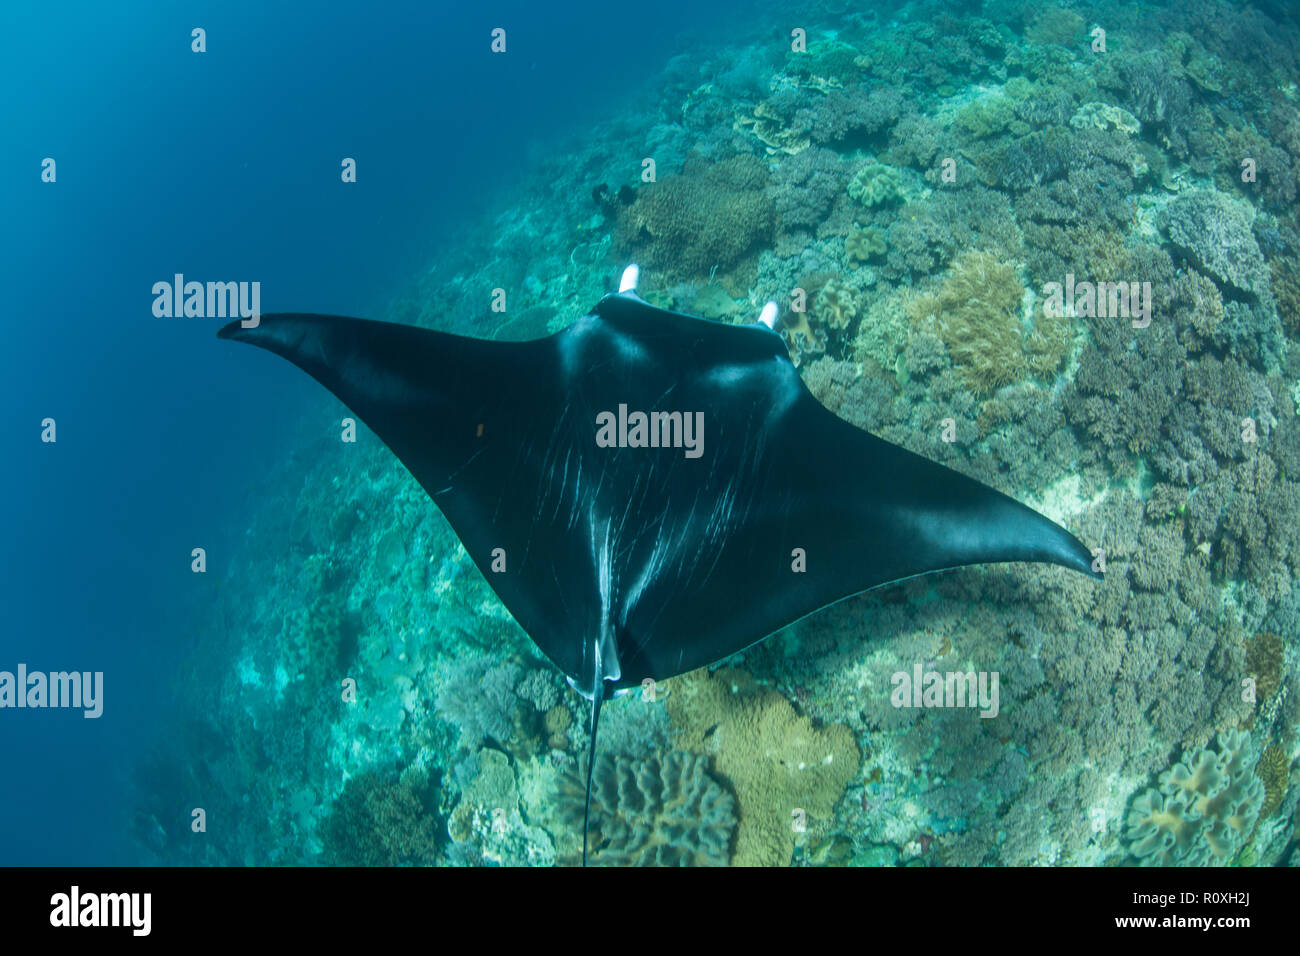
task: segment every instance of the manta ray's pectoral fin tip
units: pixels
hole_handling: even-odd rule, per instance
[[[219,329],[216,336],[221,339],[236,339],[241,329],[241,320],[236,320],[226,324]]]

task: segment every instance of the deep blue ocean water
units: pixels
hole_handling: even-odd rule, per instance
[[[386,3],[383,10],[320,2],[286,12],[250,2],[101,4],[56,2],[0,9],[0,196],[5,335],[0,355],[4,566],[0,579],[0,669],[104,671],[104,714],[96,721],[69,710],[0,712],[0,864],[107,864],[132,862],[125,786],[135,762],[161,734],[182,659],[203,649],[193,609],[230,560],[255,481],[246,464],[286,454],[297,423],[323,406],[313,385],[285,362],[218,344],[215,320],[153,317],[151,286],[180,272],[192,279],[261,281],[263,308],[376,315],[484,209],[523,161],[529,145],[581,127],[688,42],[681,34],[738,21],[730,4],[656,3],[652,11],[628,4]],[[345,155],[358,159],[358,183],[340,185],[338,164]],[[190,574],[190,549],[207,548],[210,575]],[[491,56],[489,31],[506,26],[509,55]],[[191,53],[190,30],[206,28],[207,53]],[[39,441],[44,418],[57,421],[57,444]],[[56,160],[57,182],[40,181],[44,158]]]

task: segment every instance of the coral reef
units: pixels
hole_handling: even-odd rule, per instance
[[[676,750],[662,755],[652,754],[634,759],[621,754],[601,754],[597,758],[592,780],[589,862],[594,865],[635,866],[727,866],[736,822],[734,798],[708,773],[709,758]],[[585,778],[581,767],[562,780],[559,816],[580,835],[585,805]]]
[[[404,864],[433,864],[436,858],[439,824],[435,812],[436,794],[427,775],[411,767],[399,775],[373,771],[349,779],[322,827],[325,863],[349,866],[392,866]]]
[[[847,191],[850,197],[864,206],[870,208],[891,204],[899,201],[903,194],[903,183],[901,174],[896,168],[880,163],[869,163],[857,171],[848,182]]]
[[[1051,568],[1009,565],[905,582],[822,611],[728,663],[734,669],[673,680],[663,701],[610,700],[600,727],[605,805],[656,805],[648,821],[604,815],[599,861],[903,864],[1277,863],[1292,855],[1290,764],[1300,723],[1300,685],[1289,640],[1300,628],[1300,249],[1300,99],[1296,34],[1269,3],[1240,9],[1219,0],[1108,12],[1109,51],[1091,53],[1083,7],[996,0],[979,16],[925,1],[896,19],[824,3],[808,16],[809,53],[786,53],[762,15],[707,49],[676,56],[628,108],[547,142],[483,198],[493,208],[428,263],[386,318],[468,334],[524,340],[557,331],[608,291],[628,258],[643,265],[642,294],[659,304],[724,322],[747,321],[767,299],[787,305],[779,326],[808,389],[844,419],[1029,502],[1105,553],[1106,581],[1088,581]],[[425,494],[385,450],[310,438],[264,477],[259,511],[208,615],[200,723],[177,722],[181,745],[144,765],[134,831],[156,862],[307,864],[350,860],[535,865],[575,860],[575,822],[552,805],[561,777],[574,774],[586,732],[577,702],[504,610]],[[916,664],[1000,672],[1005,694],[998,720],[890,706],[889,675]],[[1048,313],[1041,289],[1072,274],[1077,281],[1151,283],[1151,325],[1135,329],[1125,316]],[[175,809],[195,790],[227,825],[196,849]],[[675,788],[732,808],[711,830],[667,794]],[[508,290],[510,313],[491,313],[483,290]],[[638,158],[654,157],[659,182],[636,183]],[[340,677],[357,677],[357,700],[339,701]],[[394,772],[400,766],[427,768],[432,785]],[[789,309],[796,287],[807,292],[805,313]],[[794,809],[808,812],[806,834],[791,827]],[[1244,677],[1255,678],[1255,702],[1241,700]]]
[[[1023,378],[1027,365],[1043,376],[1053,373],[1064,357],[1069,325],[1063,318],[1043,314],[1029,332],[1023,328],[1019,312],[1025,291],[1013,266],[985,252],[975,251],[963,257],[935,294],[916,297],[909,309],[915,328],[934,330],[942,339],[955,366],[975,391],[985,393]]]
[[[1280,807],[1289,785],[1290,761],[1285,751],[1278,744],[1269,744],[1262,752],[1255,773],[1264,785],[1264,797],[1259,813],[1260,818],[1272,816]]]
[[[858,770],[860,754],[851,731],[841,724],[817,729],[807,717],[797,716],[787,700],[777,692],[757,686],[739,671],[719,671],[715,676],[699,671],[669,682],[668,711],[679,733],[678,744],[693,753],[713,756],[715,770],[734,788],[740,816],[733,861],[735,865],[787,865],[793,855],[800,810],[811,821],[829,819],[835,803]]]
[[[775,211],[765,189],[769,177],[765,165],[755,157],[742,155],[711,164],[697,154],[689,157],[681,174],[666,177],[639,190],[635,200],[623,213],[619,221],[620,244],[626,254],[661,271],[665,276],[680,280],[701,279],[715,270],[726,272],[738,266],[743,258],[769,239],[775,226]]]
[[[1249,206],[1213,190],[1196,190],[1176,197],[1159,215],[1159,223],[1173,245],[1191,260],[1197,268],[1236,292],[1256,297],[1267,290],[1268,270],[1251,229],[1253,216]]]
[[[1159,776],[1160,789],[1149,789],[1135,799],[1128,815],[1128,842],[1133,856],[1146,865],[1202,865],[1213,862],[1226,864],[1243,848],[1258,818],[1265,791],[1264,783],[1251,773],[1248,757],[1250,742],[1248,734],[1230,731],[1218,734],[1217,749],[1198,749]]]

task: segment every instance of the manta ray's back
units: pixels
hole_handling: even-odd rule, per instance
[[[1089,551],[1065,529],[998,491],[873,436],[834,416],[808,392],[770,326],[730,326],[656,308],[622,291],[557,335],[528,342],[491,342],[395,324],[312,314],[267,314],[253,329],[230,323],[219,335],[277,352],[313,376],[348,406],[391,448],[442,510],[494,591],[543,652],[592,703],[588,763],[588,808],[600,703],[615,690],[668,678],[720,660],[820,608],[863,590],[929,571],[976,563],[1032,561],[1058,564],[1096,577]]]
[[[541,649],[587,697],[670,677],[726,657],[818,608],[863,590],[921,573],[975,563],[1042,560],[1092,574],[1089,551],[1059,526],[994,489],[859,430],[828,412],[803,386],[778,336],[760,326],[729,326],[657,309],[630,295],[607,296],[591,313],[557,336],[521,343],[490,342],[389,323],[305,314],[267,315],[251,330],[232,322],[220,334],[272,350],[298,365],[332,391],[385,441],[438,504],[495,591]],[[639,414],[665,434],[635,433]]]

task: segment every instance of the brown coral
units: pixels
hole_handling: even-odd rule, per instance
[[[810,146],[810,137],[807,129],[789,123],[789,119],[776,109],[770,101],[765,100],[757,104],[752,115],[736,114],[733,128],[740,131],[749,130],[764,144],[768,154],[782,153],[796,155]]]
[[[800,365],[804,354],[818,355],[824,353],[826,345],[825,336],[813,328],[805,311],[796,312],[791,311],[784,314],[782,318],[783,333],[791,360],[796,367]]]
[[[322,827],[325,861],[333,865],[392,866],[403,864],[428,864],[435,863],[438,823],[432,808],[436,802],[428,777],[419,771],[409,769],[400,776],[372,771],[350,778]]]
[[[1280,687],[1283,657],[1283,642],[1277,634],[1262,632],[1255,635],[1247,644],[1247,674],[1254,679],[1257,699],[1261,701],[1270,700]]]
[[[816,729],[808,717],[799,715],[779,692],[757,686],[744,673],[726,669],[713,676],[702,670],[671,681],[672,692],[666,700],[670,716],[679,733],[678,743],[696,753],[713,755],[715,768],[733,787],[741,814],[733,860],[734,865],[789,865],[796,841],[796,825],[806,819],[810,831],[831,816],[835,804],[857,771],[861,757],[852,732],[842,724]]]
[[[961,258],[936,294],[917,296],[908,309],[915,328],[935,331],[944,342],[955,365],[972,389],[983,394],[1021,379],[1030,369],[1042,377],[1053,374],[1068,350],[1070,332],[1068,319],[1044,314],[1036,316],[1033,327],[1027,330],[1022,326],[1019,311],[1025,290],[1013,265],[986,252],[974,251]]]
[[[775,210],[765,190],[768,177],[766,163],[754,156],[742,155],[711,164],[692,154],[680,175],[670,176],[639,189],[635,201],[623,211],[618,224],[618,240],[625,253],[680,281],[698,280],[717,270],[726,274],[770,241],[775,227]]]
[[[840,278],[831,278],[815,294],[813,302],[813,310],[818,319],[828,327],[839,329],[847,328],[858,315],[857,297],[853,289]]]
[[[547,737],[547,744],[551,749],[562,750],[567,748],[568,742],[567,734],[572,720],[571,713],[565,705],[557,704],[546,712],[544,720],[544,726]]]
[[[732,838],[736,826],[734,798],[708,772],[708,758],[678,751],[635,759],[622,754],[598,756],[592,778],[589,861],[595,865],[642,866],[727,866]],[[585,787],[580,771],[562,778],[559,811],[571,829],[581,832],[585,807]]]
[[[1289,784],[1289,761],[1285,751],[1276,744],[1271,744],[1263,750],[1255,771],[1256,776],[1264,783],[1264,799],[1260,811],[1260,817],[1272,815],[1280,807]]]

